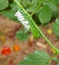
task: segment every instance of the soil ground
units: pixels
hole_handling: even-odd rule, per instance
[[[6,18],[1,15],[0,16],[0,32],[3,32],[5,37],[5,41],[2,41],[0,38],[0,51],[1,51],[4,46],[8,46],[12,51],[12,53],[11,54],[6,56],[7,55],[2,55],[1,52],[0,53],[0,65],[17,65],[20,61],[24,60],[23,59],[27,54],[35,52],[37,50],[43,50],[46,51],[50,56],[53,52],[52,51],[43,38],[41,37],[38,39],[34,39],[31,33],[29,36],[29,39],[27,41],[23,42],[22,42],[18,40],[17,39],[15,36],[15,35],[17,31],[18,30],[22,27],[21,26],[20,24],[8,19],[9,18]],[[41,28],[44,33],[51,42],[57,47],[59,46],[59,39],[55,36],[53,32],[51,33],[53,34],[48,34],[47,31],[49,29],[51,29],[51,24],[53,23],[50,23],[46,26],[42,26]],[[14,52],[13,49],[14,44],[20,45],[19,46],[20,48],[19,52]],[[53,60],[52,65],[56,65],[56,64]]]

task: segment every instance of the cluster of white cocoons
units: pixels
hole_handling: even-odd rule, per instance
[[[22,24],[24,25],[25,29],[29,30],[30,26],[29,28],[29,21],[26,21],[23,16],[21,12],[17,11],[15,14],[15,15]]]

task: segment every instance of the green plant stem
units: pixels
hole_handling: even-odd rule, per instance
[[[18,4],[20,3],[16,0],[13,1],[24,11],[24,14],[25,12],[28,16],[29,18],[32,22],[41,35],[45,40],[50,47],[54,50],[55,50],[55,52],[59,54],[59,50],[51,43],[41,30],[36,24],[33,20],[31,16],[31,15],[28,14],[29,13],[25,11],[25,9],[20,5],[22,4]]]
[[[36,28],[37,28],[41,35],[45,40],[50,47],[54,50],[55,50],[55,52],[59,54],[59,50],[52,44],[44,34],[39,27],[35,24]]]
[[[35,14],[34,11],[31,15],[31,17]]]

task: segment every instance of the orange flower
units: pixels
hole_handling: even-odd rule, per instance
[[[19,45],[14,44],[16,45],[13,46],[13,50],[16,52],[20,51],[20,49]]]

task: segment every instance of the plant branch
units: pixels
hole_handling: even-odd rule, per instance
[[[55,52],[59,54],[59,50],[51,43],[41,30],[36,24],[33,20],[31,16],[32,15],[27,14],[29,13],[27,12],[26,11],[22,6],[23,5],[19,4],[20,3],[16,0],[13,1],[19,6],[20,9],[21,7],[21,11],[22,9],[24,13],[28,15],[26,16],[29,17],[30,21],[31,22],[32,22],[41,35],[45,40],[50,47],[55,50]]]

